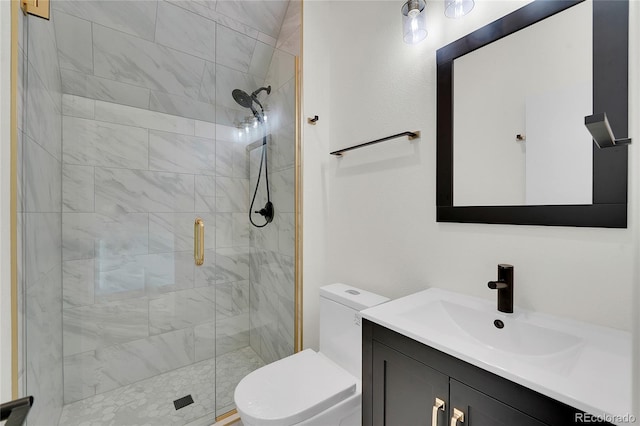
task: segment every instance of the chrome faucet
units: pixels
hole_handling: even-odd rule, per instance
[[[498,294],[498,298],[497,307],[500,312],[509,313],[513,313],[513,289],[514,283],[513,279],[514,275],[514,266],[507,264],[498,264],[498,277],[497,281],[489,281],[487,286],[491,289],[497,290]]]

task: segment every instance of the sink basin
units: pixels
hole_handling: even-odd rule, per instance
[[[451,336],[458,334],[460,338],[472,339],[479,344],[489,348],[524,356],[547,356],[577,348],[584,341],[580,337],[531,323],[527,315],[499,314],[494,307],[480,302],[470,306],[446,300],[438,300],[425,306],[409,310],[400,314],[411,321],[437,328],[441,331],[445,330]],[[500,321],[499,326],[494,323]]]
[[[572,320],[515,308],[512,315],[497,311],[495,300],[482,299],[435,288],[426,290],[361,311],[362,317],[471,364],[591,414],[604,417],[631,412],[631,338],[630,333]]]

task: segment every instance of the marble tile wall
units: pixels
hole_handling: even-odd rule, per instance
[[[62,393],[63,389],[62,278],[61,259],[62,241],[62,136],[61,119],[62,115],[60,70],[56,53],[56,38],[51,23],[39,18],[20,15],[18,105],[18,263],[20,333],[20,395],[33,395],[38,404],[33,405],[27,424],[36,425],[48,424],[59,419],[63,403]]]
[[[171,114],[183,117],[229,125],[242,119],[245,111],[231,100],[231,90],[236,87],[251,92],[266,76],[288,8],[289,0],[248,1],[242,0],[217,1],[213,0],[139,0],[133,1],[111,0],[81,1],[61,0],[52,3],[59,60],[64,93]],[[285,28],[289,35],[290,24]]]
[[[295,155],[294,143],[295,97],[295,55],[299,55],[300,41],[300,2],[295,0],[290,2],[265,81],[272,86],[272,94],[267,98],[271,136],[268,142],[269,180],[272,201],[276,211],[274,222],[263,228],[251,228],[250,239],[250,280],[249,284],[250,340],[251,347],[267,363],[280,359],[293,353],[294,337],[294,278],[295,207],[294,203],[295,187],[294,175]],[[250,152],[250,187],[253,192],[259,168],[261,149],[257,148]],[[256,205],[262,206],[266,201],[266,194],[262,185],[256,199]]]
[[[65,94],[62,99],[63,118],[62,181],[62,315],[64,342],[64,402],[70,403],[110,391],[129,384],[249,346],[249,232],[246,219],[249,180],[246,149],[234,138],[235,128],[124,105]],[[193,259],[193,223],[197,216],[205,221],[205,265],[196,268]]]
[[[300,55],[301,49],[301,39],[300,35],[301,31],[302,15],[302,0],[293,0],[289,2],[277,41],[276,46],[278,49],[295,56]]]

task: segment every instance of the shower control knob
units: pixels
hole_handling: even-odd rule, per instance
[[[274,209],[273,204],[269,201],[268,201],[265,206],[265,207],[259,210],[253,212],[261,215],[266,219],[267,223],[269,223],[273,221],[274,215]]]

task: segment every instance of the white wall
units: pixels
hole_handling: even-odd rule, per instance
[[[11,400],[11,326],[10,303],[11,299],[10,274],[10,238],[9,234],[10,222],[10,188],[9,184],[10,176],[10,66],[11,24],[10,1],[0,1],[0,403]]]
[[[414,47],[404,44],[401,37],[400,1],[359,2],[339,1],[329,3],[305,2],[304,26],[304,117],[320,114],[321,119],[313,130],[305,123],[304,136],[305,222],[304,319],[305,347],[317,347],[317,287],[338,280],[395,298],[433,285],[493,300],[497,296],[485,286],[487,281],[495,278],[497,263],[515,264],[515,303],[521,307],[621,329],[631,330],[635,234],[638,226],[638,187],[630,183],[629,229],[611,229],[436,223],[436,177],[435,50],[467,33],[526,3],[509,1],[476,2],[475,10],[465,19],[456,21],[444,19],[441,2],[428,3],[430,34],[426,41]],[[329,157],[328,151],[407,130],[422,130],[422,140],[415,142],[399,140],[352,152],[340,159]],[[631,107],[638,111],[637,74],[630,73],[635,88]],[[640,168],[640,156],[631,154],[630,169]],[[636,11],[629,26],[634,29],[640,22]],[[630,136],[640,138],[637,125]],[[321,30],[330,24],[330,34]],[[329,62],[329,76],[323,75]],[[331,122],[324,118],[331,110]]]
[[[303,148],[302,158],[303,168],[303,249],[303,342],[305,347],[316,347],[319,338],[318,321],[319,309],[318,305],[319,287],[327,283],[327,232],[329,209],[327,189],[329,157],[330,97],[330,71],[329,67],[330,49],[326,30],[330,22],[330,3],[323,1],[304,1],[303,6],[303,24],[302,71],[303,84],[302,115],[304,124],[302,128]],[[315,126],[307,124],[306,118],[318,115],[320,119]]]

